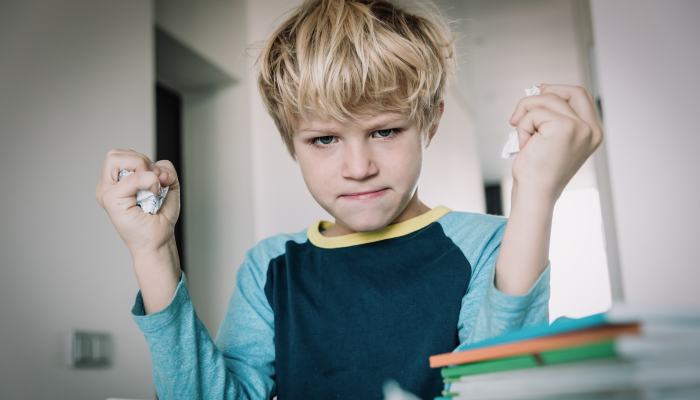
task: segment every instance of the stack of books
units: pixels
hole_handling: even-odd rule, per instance
[[[608,312],[579,319],[561,319],[549,325],[527,328],[469,346],[458,352],[430,356],[430,365],[434,368],[442,367],[441,373],[445,383],[443,395],[435,400],[562,399],[572,400],[585,399],[700,399],[700,310],[642,310],[623,306],[615,307]]]

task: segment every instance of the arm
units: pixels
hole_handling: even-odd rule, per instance
[[[211,398],[228,399],[270,399],[274,390],[274,365],[273,318],[272,311],[266,303],[265,296],[259,280],[260,274],[248,257],[238,273],[236,287],[215,343],[196,314],[188,292],[186,279],[183,275],[170,304],[161,311],[146,316],[141,292],[137,297],[132,313],[134,319],[146,338],[151,354],[153,373],[157,393],[161,399],[207,399]]]
[[[274,389],[274,368],[273,317],[264,295],[264,273],[260,279],[265,260],[251,258],[250,254],[261,251],[251,250],[238,275],[237,284],[217,347],[196,314],[189,296],[186,279],[180,270],[179,258],[173,235],[173,227],[178,219],[180,189],[176,171],[168,161],[153,163],[145,156],[130,150],[114,150],[108,152],[95,196],[106,212],[131,253],[140,290],[132,310],[133,317],[145,336],[151,353],[153,373],[157,392],[161,399],[186,398],[269,399]],[[162,186],[169,186],[169,192],[159,211],[153,215],[145,213],[136,204],[135,195],[139,189],[161,194]],[[119,181],[118,175],[121,170],[136,171]]]
[[[526,294],[518,297],[502,293],[494,286],[495,268],[507,220],[501,217],[477,214],[459,213],[452,212],[440,219],[444,231],[462,251],[471,266],[471,276],[467,291],[462,299],[458,325],[458,331],[460,346],[464,346],[523,327],[537,325],[548,322],[549,280],[549,268],[546,268]]]
[[[495,287],[495,265],[498,254],[498,244],[494,243],[491,247],[484,263],[477,264],[474,269],[475,273],[472,277],[468,292],[463,298],[458,327],[459,331],[460,347],[468,345],[526,327],[549,323],[550,271],[549,264],[525,294],[518,296],[504,294]]]
[[[511,119],[511,124],[517,127],[521,150],[513,165],[513,175],[512,208],[496,264],[495,286],[505,294],[522,295],[528,292],[548,264],[549,246],[554,205],[567,184],[602,141],[603,133],[598,121],[591,95],[579,87],[541,84],[541,95],[524,98],[519,103]]]

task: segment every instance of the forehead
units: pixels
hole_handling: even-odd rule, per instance
[[[306,120],[300,119],[297,126],[297,132],[312,132],[331,133],[336,131],[350,128],[351,129],[367,130],[380,129],[388,125],[399,123],[406,123],[410,122],[405,114],[394,112],[383,112],[367,117],[358,117],[345,121],[340,121],[334,118],[322,119],[315,117],[310,117]]]

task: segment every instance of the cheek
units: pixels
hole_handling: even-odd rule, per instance
[[[390,176],[392,181],[401,185],[404,189],[409,190],[414,189],[420,176],[422,161],[422,157],[423,153],[419,138],[405,142],[387,152],[380,158],[381,161],[380,170],[386,173],[385,175]]]
[[[317,201],[322,200],[328,193],[332,193],[335,170],[332,164],[332,159],[315,157],[309,154],[303,153],[301,154],[297,153],[297,158],[304,181],[309,191]]]

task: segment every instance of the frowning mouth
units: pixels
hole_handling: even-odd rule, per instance
[[[387,188],[374,191],[360,192],[341,195],[340,197],[345,199],[354,200],[361,200],[375,198],[383,195],[387,190]]]

